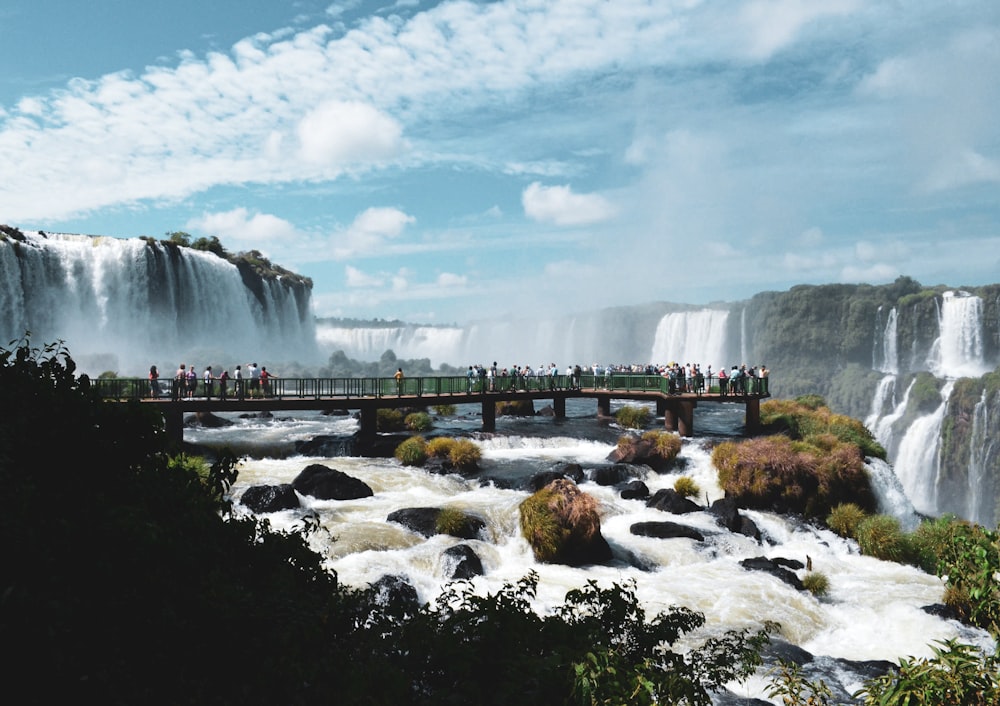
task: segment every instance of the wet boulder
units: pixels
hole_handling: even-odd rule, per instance
[[[749,570],[763,571],[772,575],[789,585],[798,590],[805,590],[802,582],[798,577],[788,566],[794,566],[797,564],[800,569],[803,565],[799,562],[792,560],[772,559],[764,557],[752,557],[740,561],[741,566]]]
[[[486,526],[485,520],[476,516],[453,508],[418,507],[401,509],[391,512],[387,517],[387,521],[400,524],[412,531],[425,537],[429,537],[439,534],[445,534],[463,539],[475,539],[480,538]]]
[[[648,499],[650,495],[648,486],[642,480],[632,480],[622,489],[620,496],[624,499],[636,499],[643,500]]]
[[[575,566],[605,563],[612,558],[611,548],[601,532],[597,500],[579,489],[575,483],[565,478],[555,480],[523,501],[519,507],[521,533],[528,540],[537,561]]]
[[[675,514],[686,514],[701,511],[703,508],[691,500],[679,494],[673,488],[665,488],[657,491],[647,502],[647,506]]]
[[[262,485],[252,486],[246,489],[240,499],[241,503],[256,513],[271,513],[300,507],[299,498],[291,484],[281,484],[279,485]]]
[[[349,500],[373,496],[373,491],[367,484],[336,469],[330,468],[321,464],[311,464],[300,472],[292,482],[292,485],[299,493],[323,500]]]
[[[466,544],[458,544],[447,549],[444,553],[446,572],[453,580],[469,579],[485,574],[480,558],[472,548]]]
[[[632,524],[629,532],[634,535],[658,538],[686,538],[704,542],[704,535],[699,531],[689,526],[667,521],[647,521]]]

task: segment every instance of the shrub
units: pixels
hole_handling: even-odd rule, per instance
[[[403,429],[403,415],[399,410],[390,408],[379,408],[377,411],[376,423],[377,421],[377,430],[383,432],[399,431]]]
[[[476,470],[481,459],[481,451],[480,447],[470,440],[466,439],[455,440],[449,452],[449,459],[454,466],[461,471],[468,472]]]
[[[445,534],[457,537],[463,537],[469,534],[468,528],[470,523],[468,515],[464,512],[456,508],[446,507],[441,509],[436,519],[435,528],[439,534]]]
[[[842,537],[849,538],[854,538],[858,524],[866,517],[867,513],[854,503],[841,503],[833,508],[825,521],[830,529]]]
[[[899,667],[882,676],[867,681],[855,697],[864,696],[864,704],[878,704],[882,706],[906,706],[912,704],[936,704],[960,706],[993,706],[1000,702],[1000,661],[997,654],[986,655],[973,646],[959,643],[954,640],[936,641],[940,647],[931,646],[935,657],[928,659],[899,659]]]
[[[457,406],[453,404],[439,404],[432,407],[435,414],[439,416],[454,416],[457,411]]]
[[[949,604],[958,610],[964,622],[989,630],[995,638],[1000,636],[1000,585],[995,578],[1000,571],[1000,532],[954,520],[949,526],[951,535],[940,551],[937,574],[946,578]]]
[[[700,488],[692,478],[683,475],[676,480],[673,487],[676,493],[684,498],[697,497],[701,492]]]
[[[429,431],[432,427],[432,421],[430,415],[425,412],[414,412],[407,415],[404,420],[404,424],[407,429],[411,431],[422,432]]]
[[[829,580],[827,576],[821,572],[809,572],[802,578],[802,583],[805,589],[815,596],[823,596],[827,594],[829,590]]]
[[[863,554],[885,560],[902,562],[907,556],[906,538],[901,529],[898,519],[889,515],[879,514],[867,517],[858,524],[856,528],[855,537]]]
[[[396,447],[394,455],[396,459],[400,461],[403,465],[412,466],[421,466],[426,462],[427,456],[427,444],[424,438],[420,436],[415,436],[405,440]]]
[[[426,450],[429,457],[438,458],[447,458],[455,444],[456,440],[449,437],[436,437],[427,442]]]
[[[657,455],[668,461],[674,460],[680,453],[682,446],[682,442],[680,436],[671,432],[656,430],[651,430],[642,434],[641,439],[652,443]]]
[[[627,405],[618,409],[614,415],[617,423],[623,427],[634,429],[642,429],[648,424],[652,416],[648,408]]]

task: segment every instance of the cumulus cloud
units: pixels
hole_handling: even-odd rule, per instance
[[[204,233],[208,236],[216,235],[231,248],[247,248],[258,249],[269,244],[280,245],[282,241],[292,241],[298,237],[297,229],[288,221],[273,215],[256,213],[251,215],[248,209],[241,207],[224,212],[208,213],[187,222],[186,228]]]
[[[297,134],[302,159],[307,162],[331,165],[345,165],[359,162],[378,161],[397,156],[404,148],[401,123],[369,104],[356,101],[330,101],[309,112],[298,124]]]
[[[343,258],[351,256],[365,256],[377,254],[382,245],[388,240],[396,238],[402,234],[406,226],[415,222],[415,218],[396,208],[388,207],[371,207],[360,213],[346,230],[336,236],[337,241],[333,250],[335,258]]]
[[[561,226],[569,226],[586,225],[606,221],[615,215],[616,209],[606,198],[597,194],[576,194],[567,186],[544,186],[538,182],[533,182],[522,192],[522,204],[526,215],[535,221],[552,223]]]
[[[365,287],[377,287],[384,285],[384,279],[380,276],[367,274],[355,267],[349,265],[345,267],[345,282],[347,286],[352,288]]]
[[[466,285],[468,281],[467,276],[446,272],[437,275],[437,284],[444,287],[461,287]]]

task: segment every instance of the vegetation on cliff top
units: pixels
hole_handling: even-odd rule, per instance
[[[289,281],[300,283],[310,288],[313,284],[311,278],[305,277],[272,263],[257,250],[235,253],[228,252],[216,236],[204,237],[193,239],[191,235],[183,231],[166,232],[167,240],[158,240],[147,236],[142,236],[143,240],[152,243],[158,242],[167,246],[184,247],[202,251],[209,252],[238,266],[242,264],[247,266],[264,279],[274,279],[279,277]]]

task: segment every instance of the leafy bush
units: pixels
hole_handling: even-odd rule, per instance
[[[405,440],[396,447],[394,454],[395,458],[400,461],[403,465],[410,466],[421,466],[427,461],[427,443],[423,437],[419,436],[414,436]]]
[[[939,550],[937,574],[946,578],[948,592],[946,597],[950,605],[958,611],[964,622],[989,630],[995,638],[1000,636],[1000,586],[996,578],[1000,570],[1000,533],[995,530],[988,530],[980,526],[954,520],[949,526],[951,537]]]
[[[410,431],[425,432],[431,429],[433,425],[430,415],[425,412],[413,412],[405,416],[404,423],[405,427]]]
[[[435,414],[439,416],[454,416],[457,411],[457,406],[453,404],[437,404],[432,407]]]
[[[907,541],[897,518],[883,514],[867,516],[856,526],[855,537],[863,554],[885,560],[900,562],[906,560],[908,553]]]
[[[469,535],[469,516],[461,510],[451,507],[446,507],[441,509],[436,519],[435,528],[439,534],[445,534],[457,537],[464,537]]]
[[[855,503],[842,503],[835,506],[831,511],[826,520],[827,525],[836,533],[842,537],[849,538],[854,538],[858,524],[867,516],[867,513]]]
[[[899,659],[899,668],[879,677],[866,681],[864,687],[853,696],[864,697],[864,703],[881,706],[907,706],[917,704],[952,706],[994,706],[1000,702],[1000,662],[997,654],[986,655],[973,646],[959,643],[955,640],[935,641],[941,647],[931,646],[935,657],[928,659]]]
[[[841,442],[857,446],[863,456],[876,457],[885,460],[887,453],[861,421],[842,415],[834,414],[825,405],[822,398],[814,395],[809,395],[790,400],[768,400],[760,405],[761,424],[772,433],[783,433],[794,439],[812,442],[815,436],[831,435]]]
[[[802,583],[804,588],[817,597],[826,595],[829,590],[829,579],[823,572],[809,572],[802,578]]]
[[[648,408],[629,405],[625,405],[617,410],[614,415],[617,423],[624,428],[637,429],[641,429],[647,426],[652,416]]]
[[[676,479],[673,487],[675,492],[682,497],[688,498],[692,497],[696,497],[700,494],[701,489],[691,477],[683,476]]]
[[[660,430],[652,430],[643,433],[640,438],[644,441],[652,442],[656,455],[668,461],[674,460],[679,454],[682,448],[682,442],[679,435],[671,432]]]
[[[399,431],[404,428],[403,415],[399,410],[390,408],[379,408],[377,411],[376,422],[377,430],[381,432],[386,432]]]

